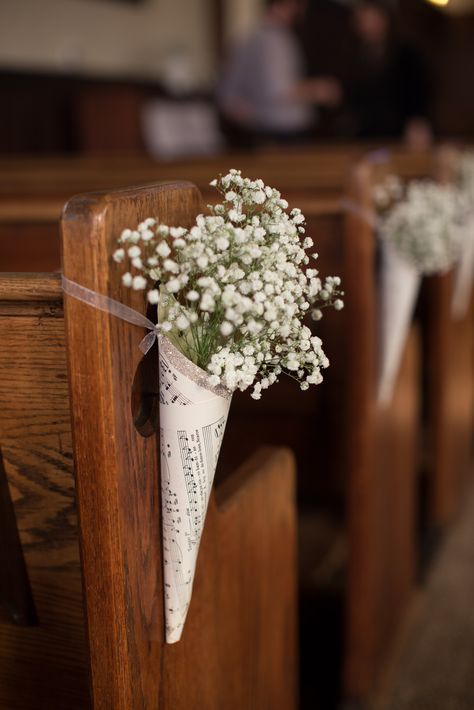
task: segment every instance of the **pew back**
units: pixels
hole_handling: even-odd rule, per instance
[[[7,559],[3,543],[0,558],[24,587],[0,587],[0,603],[8,608],[0,620],[0,706],[22,710],[77,708],[188,708],[198,701],[208,708],[293,708],[296,702],[295,537],[293,457],[285,450],[263,450],[222,483],[211,500],[189,616],[182,641],[174,647],[164,645],[157,434],[142,437],[137,431],[142,396],[150,396],[135,346],[140,334],[133,328],[75,302],[68,304],[68,345],[66,350],[59,276],[4,275],[0,278],[1,378],[0,442],[4,452],[4,477],[0,476],[0,502],[12,504],[14,514],[9,521],[10,540],[19,531],[21,546]],[[77,199],[67,208],[64,221],[65,263],[70,277],[82,258],[87,266],[76,278],[109,290],[117,282],[105,241],[116,238],[115,230],[149,209],[172,222],[192,218],[199,196],[193,187],[176,186]],[[73,397],[73,426],[69,414],[69,388]],[[78,530],[81,538],[82,572],[79,559]],[[76,519],[75,494],[78,498],[79,524]],[[70,377],[65,367],[68,348]],[[73,432],[76,464],[73,471]],[[88,666],[92,683],[89,697]]]
[[[232,505],[225,495],[220,508],[212,497],[203,542],[203,563],[197,573],[191,610],[180,644],[168,647],[163,644],[163,588],[161,558],[159,474],[156,431],[143,437],[134,425],[132,389],[140,363],[140,329],[66,296],[66,325],[75,450],[76,479],[91,660],[93,700],[98,708],[107,701],[115,708],[153,707],[157,697],[163,697],[163,708],[188,708],[197,696],[204,707],[245,707],[249,702],[258,707],[292,707],[295,701],[294,626],[294,531],[292,482],[288,454],[282,454],[272,472],[275,490],[267,491],[269,469],[262,465],[260,483],[253,482],[247,497],[234,486],[230,489],[239,502]],[[120,271],[110,258],[120,231],[152,215],[166,223],[189,226],[199,211],[201,196],[194,186],[185,183],[118,191],[75,198],[67,204],[62,219],[64,276],[143,311],[146,306],[137,293],[122,288]],[[157,389],[158,357],[152,349],[155,367],[141,383],[145,397]],[[279,567],[287,571],[270,603]],[[237,521],[234,505],[245,506],[245,519]],[[286,542],[275,548],[277,529]]]

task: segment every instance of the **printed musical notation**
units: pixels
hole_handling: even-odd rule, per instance
[[[193,381],[160,354],[160,386],[161,464],[165,605],[166,632],[168,643],[179,640],[189,606],[198,552],[219,453],[221,447],[230,401]]]
[[[177,376],[164,356],[160,355],[159,365],[160,387],[160,403],[164,405],[173,404],[178,404],[184,406],[191,404],[191,400],[184,395],[182,393],[177,386]]]

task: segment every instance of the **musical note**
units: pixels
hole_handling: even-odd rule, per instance
[[[168,342],[163,348],[160,342],[160,382],[161,470],[162,498],[165,613],[167,639],[170,643],[179,639],[189,605],[199,545],[204,525],[209,497],[225,426],[230,399],[214,394],[207,388],[184,374],[190,368],[182,369],[174,366],[179,356],[174,352],[170,352],[170,360],[165,356],[171,346]]]

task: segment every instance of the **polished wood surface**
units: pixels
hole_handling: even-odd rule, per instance
[[[162,616],[161,529],[156,434],[143,439],[135,429],[130,400],[141,352],[135,349],[139,331],[74,302],[68,306],[70,378],[68,383],[62,295],[59,274],[2,274],[0,278],[0,436],[8,485],[1,490],[13,505],[15,519],[10,516],[9,533],[18,531],[39,624],[32,626],[13,625],[11,615],[0,615],[0,706],[13,710],[52,710],[98,708],[236,708],[249,707],[287,710],[296,706],[296,530],[293,456],[285,449],[262,449],[223,482],[212,499],[201,547],[191,608],[182,641],[173,647],[164,644]],[[194,187],[176,186],[81,199],[68,207],[64,223],[66,271],[79,264],[81,255],[95,249],[94,268],[76,276],[91,285],[103,260],[102,285],[119,284],[103,240],[115,239],[120,217],[132,220],[152,208],[174,223],[193,217],[199,195]],[[88,231],[88,220],[76,221],[72,215],[92,204],[103,210],[94,230]],[[75,428],[71,428],[69,390],[73,393]],[[72,433],[76,442],[77,471],[73,471]],[[75,474],[78,482],[80,525],[77,520]],[[78,542],[80,526],[82,545],[82,576]],[[78,305],[82,324],[75,319]]]
[[[291,456],[283,451],[251,465],[252,475],[239,473],[239,482],[227,483],[223,494],[210,504],[191,608],[181,643],[165,647],[163,625],[159,477],[156,434],[145,438],[136,431],[131,411],[131,388],[141,355],[138,344],[142,336],[140,330],[66,296],[65,303],[78,501],[94,707],[130,710],[134,708],[189,708],[197,701],[205,708],[293,708],[296,696],[295,665],[295,528]],[[184,183],[86,195],[73,199],[62,214],[64,276],[143,310],[145,306],[138,295],[122,289],[120,273],[110,256],[120,231],[151,214],[170,224],[190,224],[199,210],[202,199],[194,186]]]
[[[344,685],[347,696],[357,698],[367,696],[376,683],[390,649],[394,643],[413,591],[415,578],[416,540],[417,455],[419,410],[419,343],[415,333],[411,333],[406,345],[392,401],[385,408],[377,405],[375,395],[378,335],[375,254],[376,242],[373,230],[358,214],[347,214],[345,218],[344,240],[346,291],[350,294],[345,306],[347,335],[345,347],[348,371],[346,385],[345,429],[346,433],[345,466],[347,478],[347,531],[349,543],[346,616],[346,659],[344,671]],[[349,197],[363,210],[371,208],[371,169],[369,163],[362,163],[354,169]]]
[[[420,306],[425,370],[424,382],[426,435],[425,465],[428,487],[428,523],[437,530],[452,521],[462,502],[472,472],[474,424],[474,332],[471,309],[460,320],[452,317],[451,308],[454,280],[454,272],[440,276],[426,278],[422,289]]]
[[[61,710],[66,707],[81,710],[89,706],[86,649],[73,477],[72,450],[61,291],[59,277],[48,275],[2,275],[0,281],[0,439],[9,489],[37,615],[37,625],[18,627],[3,619],[0,624],[0,707],[16,710]]]

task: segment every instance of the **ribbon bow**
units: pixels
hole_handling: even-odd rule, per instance
[[[100,294],[77,283],[68,279],[63,274],[62,279],[62,286],[64,293],[80,301],[132,324],[146,329],[150,331],[141,341],[139,345],[140,350],[145,354],[151,349],[157,338],[159,326],[139,312],[107,296]]]

